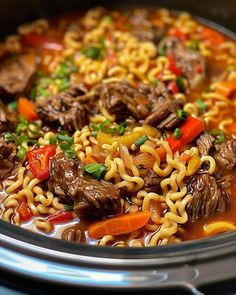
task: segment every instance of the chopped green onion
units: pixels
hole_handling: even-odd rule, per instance
[[[184,83],[182,77],[179,76],[176,81],[176,83],[180,91],[183,92],[185,91],[185,88]]]
[[[184,120],[189,116],[189,113],[183,110],[179,109],[178,108],[177,112],[176,112],[179,119]]]
[[[52,136],[54,137],[50,137],[49,140],[49,144],[56,145],[57,141],[57,140],[56,136]]]
[[[207,109],[207,107],[205,103],[203,102],[201,98],[199,98],[196,100],[196,104],[201,108],[201,110],[205,112]]]
[[[60,79],[58,85],[60,91],[64,91],[65,90],[70,86],[70,81],[69,80],[64,78],[65,79]]]
[[[216,137],[215,142],[215,144],[219,144],[225,141],[225,136],[222,130],[218,129],[212,129],[214,130],[210,130],[209,133]]]
[[[96,137],[97,137],[97,131],[92,131],[91,134],[91,136]]]
[[[72,149],[69,149],[65,151],[65,155],[69,158],[76,159],[77,157],[76,151]]]
[[[152,84],[156,86],[157,86],[158,82],[157,78],[153,78],[152,80]]]
[[[71,148],[71,144],[67,143],[62,143],[60,146],[62,150],[69,150]]]
[[[158,54],[161,56],[165,56],[166,54],[167,47],[165,44],[164,46],[158,49]]]
[[[145,141],[147,141],[149,139],[147,135],[144,135],[142,136],[135,141],[134,143],[136,146],[137,147],[138,147],[145,143]]]
[[[72,210],[74,208],[74,204],[65,204],[64,206],[64,210],[67,211],[68,210]]]
[[[119,135],[123,135],[125,132],[127,128],[127,123],[125,122],[123,122],[119,124],[117,128],[117,132]]]
[[[60,64],[56,72],[55,73],[55,77],[60,79],[67,78],[69,76],[70,72],[70,71],[69,67],[67,63],[64,63]]]
[[[88,47],[83,50],[83,54],[84,53],[86,57],[93,59],[99,59],[101,55],[101,49],[97,47],[93,46],[89,47]]]
[[[57,140],[62,141],[68,142],[68,143],[72,144],[74,140],[72,137],[65,135],[61,134],[57,134]]]
[[[24,121],[24,123],[19,123],[16,127],[15,131],[18,135],[19,134],[23,131],[26,131],[27,129],[27,125]]]
[[[92,123],[90,126],[90,127],[92,130],[93,131],[99,131],[100,129],[100,125],[98,124]]]
[[[191,40],[188,42],[188,48],[190,48],[192,50],[197,51],[199,48],[200,41],[195,39]]]
[[[17,157],[21,160],[23,160],[25,158],[26,152],[26,148],[22,146],[21,145],[19,151],[18,149]]]
[[[35,134],[39,134],[40,130],[40,128],[38,124],[33,122],[32,122],[28,124],[28,129],[31,133]]]
[[[5,142],[14,142],[16,139],[16,135],[13,133],[8,132],[4,133],[3,137]]]
[[[19,136],[16,140],[15,143],[16,145],[20,145],[24,142],[28,142],[29,138],[27,135],[21,135],[23,136]]]
[[[107,119],[103,121],[100,125],[100,129],[102,130],[102,128],[108,126],[110,124],[110,120]]]
[[[21,113],[18,118],[20,124],[21,123],[27,123],[27,122],[23,115]]]
[[[106,167],[104,164],[96,163],[92,163],[88,164],[84,166],[83,165],[83,170],[85,171],[92,176],[97,179],[101,179],[103,176],[107,168]]]
[[[111,16],[108,15],[104,16],[101,20],[102,22],[113,23],[113,18]]]
[[[173,131],[173,135],[174,139],[179,139],[181,136],[181,129],[180,128],[176,128],[174,132]]]
[[[17,108],[17,101],[12,101],[14,102],[9,103],[7,107],[9,111],[15,111]]]

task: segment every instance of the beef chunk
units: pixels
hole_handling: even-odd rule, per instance
[[[168,99],[163,100],[159,100],[159,101],[154,108],[151,114],[145,119],[144,124],[151,125],[159,128],[168,129],[172,129],[179,125],[181,121],[178,117],[176,113],[177,108],[175,104],[175,103]]]
[[[191,88],[195,88],[205,79],[206,73],[206,63],[204,57],[199,54],[201,53],[188,49],[178,38],[172,37],[165,37],[159,44],[159,50],[164,47],[166,48],[166,54],[174,57],[176,64],[182,71],[182,75],[187,79],[189,83]]]
[[[57,194],[60,198],[73,199],[75,204],[74,209],[79,216],[85,216],[89,215],[98,216],[105,216],[120,213],[121,209],[120,191],[115,185],[103,180],[99,181],[83,174],[82,165],[81,163],[72,159],[67,159],[64,153],[60,153],[51,161],[50,168],[49,190]]]
[[[213,155],[214,159],[215,159],[217,164],[222,168],[226,169],[231,170],[235,167],[236,163],[236,139],[231,137],[228,137],[224,142],[220,144],[216,144],[215,147],[216,152]]]
[[[217,213],[224,212],[228,209],[230,205],[230,201],[228,195],[223,186],[222,181],[217,181],[215,177],[211,176],[207,173],[198,173],[191,177],[189,181],[187,186],[188,188],[188,192],[192,194],[192,197],[190,201],[187,206],[187,210],[188,216],[190,221],[195,221],[205,216],[209,216],[213,215]]]
[[[18,122],[18,120],[17,116],[15,112],[11,112],[7,111],[6,105],[5,107],[0,101],[0,137],[2,133],[8,131],[14,131],[16,126]]]
[[[143,41],[150,41],[155,43],[156,44],[159,42],[164,33],[164,32],[163,28],[155,26],[152,23],[149,19],[149,13],[147,9],[136,9],[133,14],[130,18],[130,22],[132,27],[132,32],[133,34],[138,40]]]
[[[150,192],[160,193],[161,191],[160,183],[164,179],[159,176],[151,169],[149,170],[148,170],[147,174],[144,178],[144,187],[143,187],[145,191]]]
[[[0,94],[10,96],[23,93],[26,91],[31,79],[36,71],[36,65],[35,56],[31,54],[23,54],[17,56],[2,63],[0,67]]]
[[[213,146],[215,138],[213,136],[206,132],[205,132],[201,134],[196,141],[197,147],[200,155],[203,156],[208,155]]]
[[[16,157],[16,147],[11,143],[6,143],[1,137],[0,142],[0,180],[3,180],[8,177],[15,167],[16,163],[15,159]]]
[[[140,103],[140,101],[147,99],[145,95],[141,93],[129,83],[125,81],[120,82],[106,83],[100,84],[95,90],[97,98],[102,101],[102,105],[113,114],[115,114],[118,121],[123,121],[130,116],[134,117],[136,119],[144,119],[149,112],[148,107]]]
[[[85,233],[84,232],[81,228],[80,224],[75,224],[74,226],[66,228],[63,232],[61,236],[62,239],[64,240],[76,242],[82,242],[82,243],[86,241]]]
[[[85,101],[85,94],[78,96],[78,92],[69,90],[64,92],[54,95],[47,97],[41,97],[37,99],[37,103],[36,105],[38,114],[41,119],[47,122],[58,124],[64,129],[71,131],[77,130],[82,128],[87,122],[87,113],[85,108],[83,104]]]

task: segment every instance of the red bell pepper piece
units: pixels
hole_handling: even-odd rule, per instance
[[[40,49],[44,49],[60,51],[64,48],[62,40],[53,36],[49,36],[32,32],[22,37],[22,41],[23,45]]]
[[[178,76],[180,76],[182,72],[181,68],[179,68],[176,64],[176,63],[175,59],[173,55],[168,55],[169,65],[169,70],[174,74]]]
[[[172,81],[170,82],[169,82],[168,86],[168,90],[172,92],[174,94],[178,93],[179,91],[179,89],[176,83],[177,82]]]
[[[34,176],[39,179],[43,180],[48,178],[49,176],[49,160],[55,155],[56,151],[56,149],[54,145],[47,145],[49,146],[34,149],[28,152],[27,155],[29,163],[30,168]]]
[[[175,30],[171,30],[171,33],[170,31],[169,35],[177,38],[184,42],[185,40],[186,42],[187,38],[186,34],[182,32],[182,31],[178,29],[173,29]]]
[[[21,220],[22,220],[26,221],[30,219],[32,215],[30,208],[29,208],[27,203],[26,201],[22,201],[19,207],[18,208],[18,212],[20,216]]]
[[[68,211],[62,210],[64,211],[60,211],[55,214],[50,216],[46,219],[49,219],[47,220],[55,224],[60,223],[66,222],[71,220],[74,219],[74,215],[73,215],[72,211]]]

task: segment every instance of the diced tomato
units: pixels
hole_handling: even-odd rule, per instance
[[[176,63],[175,59],[173,55],[168,55],[169,65],[169,70],[174,74],[178,76],[180,76],[182,72],[181,68],[179,68],[176,64]]]
[[[184,33],[180,30],[176,28],[177,29],[172,29],[169,34],[169,35],[177,38],[184,42],[185,41],[187,40],[187,37],[185,33]]]
[[[199,64],[198,63],[195,67],[195,71],[198,73],[202,73],[203,69],[201,65]]]
[[[32,214],[29,207],[28,206],[27,202],[26,201],[22,201],[19,207],[18,208],[18,212],[20,216],[21,220],[26,221],[30,219],[32,215]]]
[[[34,176],[39,179],[43,180],[48,178],[49,176],[49,160],[55,155],[56,151],[56,149],[54,145],[50,145],[43,147],[34,149],[28,152],[27,155],[29,163],[30,168]]]
[[[174,94],[178,93],[179,91],[179,89],[176,83],[177,82],[172,81],[170,82],[169,82],[168,86],[168,90],[172,92]]]
[[[64,48],[62,39],[57,38],[53,36],[49,36],[32,32],[22,37],[22,41],[23,45],[40,49],[54,50],[59,51],[63,50],[63,48]]]

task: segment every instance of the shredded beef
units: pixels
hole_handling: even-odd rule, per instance
[[[148,192],[152,192],[159,193],[161,192],[160,182],[164,179],[159,176],[151,169],[149,170],[148,170],[147,174],[144,178],[144,185],[143,189]]]
[[[224,190],[225,186],[221,180],[217,180],[215,177],[211,176],[207,173],[197,173],[189,179],[187,186],[188,188],[188,192],[192,194],[192,197],[186,208],[188,214],[189,220],[194,221],[198,220],[205,216],[209,216],[213,215],[217,213],[224,212],[229,209],[230,204],[230,200],[228,195],[226,191]]]
[[[12,96],[18,94],[22,94],[26,91],[33,76],[36,70],[36,65],[35,56],[31,54],[22,54],[3,62],[0,66],[0,95]]]
[[[213,136],[206,132],[205,132],[201,134],[196,141],[197,146],[199,153],[201,156],[205,156],[209,154],[211,149],[212,149],[215,139]]]
[[[11,143],[6,143],[1,137],[0,142],[0,180],[3,180],[8,177],[15,167],[16,163],[16,147]]]
[[[85,216],[89,215],[98,216],[104,216],[121,213],[121,201],[119,188],[109,182],[103,180],[99,181],[88,176],[84,175],[81,162],[69,159],[62,153],[60,153],[51,161],[50,170],[49,190],[53,192],[61,198],[72,200],[73,199],[75,204],[74,209],[78,216]]]
[[[236,163],[236,139],[232,137],[228,137],[223,143],[215,145],[215,153],[213,153],[213,156],[216,161],[217,165],[218,165],[222,168],[226,169],[231,170],[235,167]]]
[[[53,123],[58,124],[65,129],[69,131],[73,131],[82,128],[87,122],[87,113],[86,108],[84,105],[88,98],[85,93],[81,93],[73,89],[58,94],[47,97],[39,97],[36,104],[37,112],[40,118],[45,121]]]
[[[86,242],[86,239],[84,231],[82,231],[80,224],[75,224],[74,226],[66,228],[63,232],[61,236],[62,239],[64,240],[78,242],[82,242],[80,243]]]
[[[200,53],[189,49],[185,46],[183,42],[177,38],[173,37],[165,37],[159,44],[159,49],[165,47],[167,55],[170,55],[174,57],[176,64],[182,71],[182,75],[187,78],[191,88],[195,88],[205,79],[206,73],[206,63],[204,57],[200,55]]]

